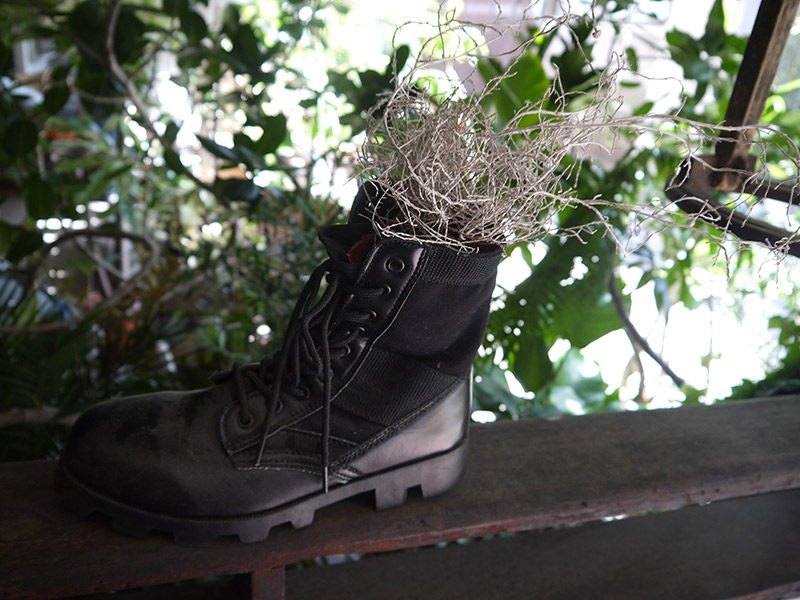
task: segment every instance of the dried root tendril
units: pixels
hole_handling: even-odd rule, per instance
[[[709,169],[715,169],[702,158],[718,139],[740,128],[728,128],[690,121],[674,114],[622,115],[617,83],[622,74],[634,74],[618,56],[612,56],[610,66],[598,73],[594,95],[581,95],[579,103],[561,88],[557,72],[543,100],[523,103],[510,120],[500,126],[497,115],[483,110],[487,98],[513,74],[513,67],[477,88],[481,90],[467,96],[457,89],[442,96],[432,95],[420,88],[419,74],[432,65],[467,59],[479,59],[480,43],[467,51],[446,55],[445,35],[474,31],[475,25],[447,20],[441,23],[409,74],[397,78],[397,88],[370,111],[367,139],[358,155],[358,172],[361,178],[375,182],[394,198],[398,213],[389,218],[376,214],[373,222],[379,235],[471,251],[481,245],[537,240],[553,235],[582,235],[600,230],[609,233],[623,251],[633,251],[661,227],[682,227],[696,229],[701,218],[725,232],[731,223],[721,220],[714,206],[705,203],[697,215],[682,214],[670,200],[623,202],[613,199],[614,190],[598,190],[594,197],[580,198],[575,188],[585,158],[597,155],[598,150],[612,152],[624,139],[647,134],[655,145],[669,137],[681,147],[684,157],[695,157]],[[558,223],[557,213],[569,206],[587,207],[597,218],[572,229]],[[761,172],[745,174],[754,183],[765,179],[767,143],[757,136],[750,143]],[[548,18],[539,28],[540,33],[514,49],[517,56],[540,35],[548,35],[574,18],[566,11],[565,16]],[[610,209],[628,214],[629,232],[623,239],[607,217]],[[798,170],[800,152],[793,141],[783,135],[782,156]],[[752,210],[753,198],[747,194],[734,195],[726,206]],[[796,228],[771,248],[778,254],[784,253],[800,232]],[[721,244],[726,236],[703,227],[703,232]],[[440,48],[440,55],[425,51],[428,46]],[[763,127],[772,137],[782,137],[777,131]],[[493,27],[495,35],[502,34],[500,27]]]

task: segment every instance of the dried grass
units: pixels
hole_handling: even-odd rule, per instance
[[[698,230],[698,218],[712,219],[721,231],[727,230],[711,206],[689,218],[667,200],[621,203],[609,198],[614,191],[602,190],[590,198],[579,197],[574,184],[581,175],[582,161],[575,159],[611,151],[633,136],[649,135],[656,145],[668,138],[682,146],[684,157],[703,157],[718,139],[734,129],[689,121],[674,114],[622,115],[618,84],[622,75],[641,77],[614,55],[608,68],[596,73],[598,81],[594,94],[581,96],[580,108],[574,108],[576,97],[563,92],[557,72],[543,101],[523,104],[509,121],[501,125],[496,114],[485,112],[486,99],[512,75],[515,61],[535,38],[561,30],[568,34],[575,18],[568,10],[564,16],[544,18],[535,24],[541,32],[512,50],[509,69],[481,85],[475,83],[477,68],[467,80],[478,91],[466,95],[461,81],[441,95],[426,89],[424,76],[434,67],[485,59],[485,38],[505,33],[510,26],[484,26],[454,21],[451,14],[442,18],[409,72],[397,76],[397,87],[370,112],[368,135],[358,157],[359,175],[384,187],[398,204],[399,214],[388,218],[376,216],[374,224],[379,235],[473,251],[479,245],[538,240],[551,235],[581,235],[602,230],[612,236],[623,251],[631,251],[661,227],[686,227]],[[568,230],[558,222],[557,214],[568,206],[585,206],[597,219]],[[751,153],[761,157],[759,172],[746,175],[755,182],[765,177],[767,143],[758,133],[751,142]],[[622,236],[608,220],[608,209],[627,213],[631,229]],[[798,171],[800,152],[794,142],[784,136],[783,157]],[[752,211],[752,197],[741,194],[730,197],[728,207],[743,206]],[[796,228],[772,249],[781,254],[800,233]],[[454,36],[467,42],[454,51],[446,48]],[[703,227],[704,234],[721,243],[725,236]],[[781,133],[762,126],[759,131],[781,137]]]

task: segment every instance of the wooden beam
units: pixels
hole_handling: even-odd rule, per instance
[[[800,575],[800,491],[792,490],[604,523],[527,533],[437,548],[378,556],[366,556],[357,562],[292,570],[287,573],[287,600],[324,597],[328,600],[404,600],[411,598],[502,600],[605,598],[663,600],[721,600],[725,598],[771,600],[798,598]]]
[[[251,592],[250,597],[251,600],[283,600],[285,592],[285,574],[283,566],[279,566],[256,571],[251,574],[250,581]]]
[[[502,532],[539,529],[761,493],[800,487],[800,395],[766,400],[723,403],[719,405],[496,423],[472,428],[468,466],[464,480],[450,493],[424,501],[413,496],[401,508],[379,513],[373,510],[370,499],[357,498],[320,511],[311,527],[296,532],[288,526],[275,528],[264,543],[244,544],[225,538],[206,548],[177,547],[167,535],[152,534],[141,540],[114,533],[105,518],[80,519],[60,507],[52,483],[54,462],[11,463],[0,465],[0,578],[4,598],[53,598],[131,588],[216,575],[254,573],[323,555],[391,550]]]
[[[731,127],[754,126],[759,123],[777,71],[778,66],[800,4],[800,0],[762,0],[742,61],[727,109],[724,125]],[[744,160],[750,149],[748,142],[752,140],[752,130],[741,130],[722,134],[729,139],[718,142],[716,150],[717,164],[722,167],[746,168],[744,162],[740,165],[736,163]]]

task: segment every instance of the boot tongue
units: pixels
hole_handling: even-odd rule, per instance
[[[329,256],[340,272],[352,283],[356,279],[360,269],[360,264],[374,243],[374,234],[370,223],[352,223],[345,225],[336,225],[328,227],[320,231],[319,236],[327,251]]]
[[[378,217],[384,220],[391,220],[398,217],[399,210],[394,199],[384,187],[373,181],[367,180],[361,185],[353,202],[348,223],[352,224],[361,223],[372,223],[374,217]]]
[[[360,264],[364,259],[370,250],[374,247],[376,239],[375,233],[373,232],[356,242],[350,249],[347,255],[348,259],[351,264]]]
[[[332,261],[351,283],[357,278],[361,263],[375,244],[375,237],[372,221],[375,216],[390,220],[398,210],[393,198],[379,185],[371,181],[366,181],[361,186],[353,203],[347,225],[330,226],[320,231],[319,238],[325,246]]]

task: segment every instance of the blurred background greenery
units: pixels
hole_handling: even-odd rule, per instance
[[[423,33],[408,25],[392,43],[395,26],[406,20],[435,21],[437,5],[420,1],[375,18],[375,7],[355,0],[264,0],[237,4],[204,0],[7,0],[0,10],[0,115],[0,461],[56,456],[75,414],[108,397],[207,385],[212,372],[274,352],[305,277],[324,257],[315,231],[343,218],[358,182],[352,180],[354,156],[364,132],[366,112],[392,84],[392,63],[401,68],[418,49]],[[791,258],[776,266],[757,250],[740,251],[728,264],[698,231],[637,231],[651,238],[637,251],[623,256],[608,237],[548,241],[509,247],[486,339],[476,363],[475,419],[482,420],[659,407],[797,391],[800,381],[800,328],[795,288],[800,281]],[[625,114],[674,111],[705,123],[721,123],[746,42],[732,19],[748,2],[709,1],[704,28],[676,27],[673,1],[599,1],[594,8],[601,36],[580,20],[530,46],[517,65],[517,75],[494,93],[485,106],[503,121],[524,101],[542,99],[556,69],[576,105],[597,86],[597,75],[585,62],[602,69],[620,51],[634,70],[673,73],[672,83],[624,81]],[[623,202],[661,200],[665,183],[682,159],[680,147],[631,134],[609,157],[583,157],[579,193]],[[797,37],[793,37],[762,121],[797,140],[800,127]],[[621,239],[630,236],[631,215],[608,211]],[[795,174],[777,153],[765,159],[776,178]],[[632,342],[632,327],[647,341],[657,361]],[[565,210],[559,219],[566,223],[590,218],[578,210]],[[479,67],[487,76],[504,66],[488,57]]]

